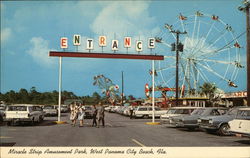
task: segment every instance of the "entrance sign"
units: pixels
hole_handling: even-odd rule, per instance
[[[137,52],[141,52],[143,50],[142,47],[142,42],[143,41],[139,40],[137,41],[136,42],[136,50]]]
[[[149,38],[148,41],[148,48],[152,49],[155,48],[155,38]]]
[[[118,51],[118,40],[112,40],[112,50],[114,51]]]
[[[98,43],[100,48],[101,46],[102,48],[107,46],[107,37],[105,36],[99,36]],[[131,48],[132,44],[132,38],[130,37],[124,37],[123,42],[124,48]],[[73,37],[73,45],[76,46],[80,46],[81,44],[81,35],[77,34],[74,34]],[[88,38],[86,42],[86,49],[89,50],[93,50],[94,48],[94,39],[90,38]],[[63,49],[67,49],[68,47],[68,38],[66,37],[62,37],[60,41],[60,47]],[[141,40],[137,40],[135,43],[135,47],[137,52],[139,52],[143,51],[143,41]],[[150,49],[154,49],[155,47],[155,38],[148,38],[148,48]],[[114,51],[118,51],[118,47],[119,41],[117,40],[112,40],[111,47],[112,50]]]
[[[89,50],[93,50],[94,48],[94,46],[93,39],[87,39],[87,45],[86,49]]]
[[[90,49],[91,50],[94,49],[94,39],[88,38],[86,42],[86,48],[89,52],[66,52],[65,50],[62,52],[55,51],[51,51],[49,52],[49,56],[54,57],[59,57],[59,86],[58,105],[59,109],[58,116],[58,123],[62,123],[61,118],[61,95],[62,65],[62,57],[72,57],[93,58],[100,58],[121,59],[135,59],[148,60],[152,60],[152,73],[153,71],[152,80],[152,107],[153,111],[152,120],[154,124],[154,104],[155,106],[154,97],[154,71],[155,73],[154,66],[154,61],[157,60],[164,60],[164,56],[162,55],[152,55],[135,54],[131,54],[103,53],[90,53]],[[67,37],[62,37],[60,40],[60,46],[63,50],[64,49],[68,48],[68,41]],[[76,46],[80,46],[81,44],[81,36],[75,34],[73,37],[73,45]],[[98,39],[99,46],[103,48],[107,45],[106,40],[107,42],[106,36],[99,36],[99,41]],[[128,50],[131,46],[131,37],[125,37],[124,40],[124,47]],[[143,49],[143,42],[142,40],[138,40],[135,45],[136,49],[136,51],[141,52]],[[148,47],[152,52],[152,48],[155,48],[155,39],[153,38],[149,38],[148,41]],[[114,52],[118,50],[118,45],[119,41],[117,40],[112,40],[111,47]],[[146,95],[149,95],[149,88],[147,84],[145,88]],[[118,84],[114,87],[119,90],[119,88]]]
[[[106,36],[99,36],[99,46],[102,47],[106,47],[107,43],[106,45]]]
[[[76,46],[80,46],[81,44],[81,36],[79,35],[74,35],[73,38],[73,45]]]
[[[125,37],[124,40],[124,47],[126,48],[130,48],[131,46],[131,37]]]
[[[62,49],[67,49],[68,47],[68,41],[67,37],[62,37],[60,41],[60,45]]]

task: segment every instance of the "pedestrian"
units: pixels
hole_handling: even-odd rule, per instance
[[[133,107],[131,105],[130,110],[130,119],[132,119],[133,115]]]
[[[75,126],[77,117],[77,106],[75,104],[71,104],[70,107],[70,120],[72,121],[71,125],[74,126]]]
[[[98,111],[98,121],[97,128],[99,128],[100,122],[102,122],[102,126],[105,127],[104,116],[104,108],[102,104],[100,103],[99,102],[100,107]]]
[[[71,125],[73,125],[74,115],[74,104],[71,103],[70,106],[70,117]]]
[[[78,109],[78,119],[80,123],[79,127],[83,127],[83,120],[84,122],[85,109],[84,108],[81,104]]]
[[[98,109],[97,111],[96,105],[93,105],[92,113],[93,119],[92,127],[95,126],[97,126],[97,121],[96,120]]]

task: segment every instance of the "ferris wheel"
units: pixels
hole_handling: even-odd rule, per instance
[[[108,78],[101,74],[101,75],[94,76],[94,81],[93,85],[97,86],[101,89],[102,93],[103,94],[108,98],[109,102],[113,103],[117,100],[119,95],[118,96],[119,92],[119,86],[114,84],[111,80],[111,79]]]
[[[188,16],[181,14],[177,15],[178,19],[174,24],[165,24],[163,29],[155,39],[158,43],[159,50],[164,52],[164,61],[158,62],[156,70],[158,77],[157,86],[166,87],[175,87],[175,83],[176,53],[170,50],[173,46],[173,42],[177,41],[174,33],[171,32],[174,30],[178,30],[187,33],[180,35],[180,41],[184,46],[182,52],[179,52],[179,86],[185,87],[185,91],[189,93],[189,92],[193,91],[197,92],[199,88],[204,82],[215,83],[217,87],[223,90],[226,88],[236,88],[238,83],[237,78],[239,70],[244,68],[241,62],[240,55],[242,46],[240,44],[237,37],[235,35],[235,30],[229,24],[224,22],[219,16],[206,14],[198,11],[195,14]]]

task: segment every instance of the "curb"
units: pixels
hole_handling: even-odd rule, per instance
[[[147,125],[160,125],[160,122],[146,122]]]
[[[53,121],[53,123],[58,124],[67,124],[67,122],[65,121]]]

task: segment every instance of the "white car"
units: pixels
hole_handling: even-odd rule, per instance
[[[45,112],[45,116],[54,116],[58,115],[58,108],[57,110],[56,106],[53,106],[47,105],[43,107],[43,111]]]
[[[43,121],[44,117],[44,113],[41,107],[39,106],[27,104],[15,104],[13,105],[7,106],[5,114],[6,115],[5,120],[6,121],[8,125],[14,124],[17,122],[31,122],[33,125],[35,122],[39,122]]]
[[[139,117],[143,118],[147,118],[152,117],[153,113],[152,106],[139,106],[135,108],[134,112],[133,116],[134,114],[134,117],[139,118]],[[158,107],[155,107],[154,116],[156,117],[160,117],[161,115],[166,113],[168,111],[166,110],[162,110]]]
[[[126,106],[126,107],[123,112],[123,115],[128,116],[130,116],[130,109],[133,107],[131,106]]]
[[[191,114],[192,111],[198,108],[201,108],[199,107],[191,107],[187,106],[185,107],[172,107],[168,109],[166,113],[160,116],[160,120],[161,124],[165,124],[165,123],[169,124],[170,122],[170,117],[178,116],[183,115],[187,115]]]
[[[232,133],[237,135],[238,136],[243,136],[250,137],[250,108],[248,107],[246,108],[241,108],[239,109],[235,119],[231,121],[229,121],[230,130],[228,130]]]
[[[68,112],[69,111],[69,107],[66,105],[61,105],[61,112],[64,113]]]

